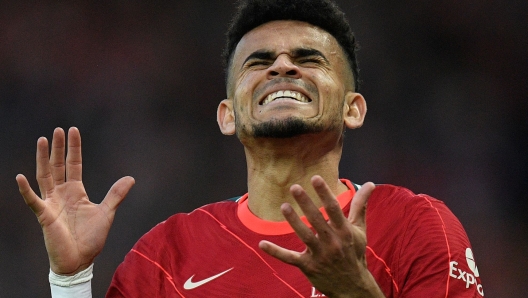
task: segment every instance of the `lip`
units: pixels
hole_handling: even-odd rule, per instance
[[[309,100],[308,104],[314,100],[309,96],[308,96],[306,91],[302,88],[296,85],[292,84],[282,83],[278,83],[269,88],[258,101],[258,105],[262,105],[263,101],[271,94],[278,91],[286,91],[286,90],[298,92],[300,93]]]

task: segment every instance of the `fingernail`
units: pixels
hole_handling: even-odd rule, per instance
[[[289,204],[285,203],[283,204],[282,204],[281,208],[283,212],[283,213],[287,213],[288,214],[292,212],[292,208]]]
[[[293,194],[296,195],[300,195],[302,192],[300,188],[294,188],[293,190]]]

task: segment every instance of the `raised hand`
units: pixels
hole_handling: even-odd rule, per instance
[[[298,267],[308,278],[317,289],[329,297],[384,297],[375,280],[367,268],[365,252],[366,248],[366,202],[375,187],[373,183],[365,183],[354,197],[352,201],[348,218],[345,217],[335,197],[323,179],[319,176],[314,176],[311,181],[329,217],[328,223],[319,210],[300,185],[293,185],[289,190],[304,213],[307,219],[315,230],[316,234],[304,224],[290,205],[286,203],[281,206],[281,211],[298,236],[308,246],[304,252],[298,252],[289,250],[267,241],[261,241],[260,248],[272,256],[284,262]]]
[[[81,138],[77,128],[71,127],[68,133],[68,144],[67,155],[65,160],[66,147],[64,131],[60,128],[55,129],[52,142],[51,156],[49,155],[48,142],[46,138],[42,137],[38,139],[37,144],[36,165],[37,169],[36,175],[41,197],[37,196],[30,186],[26,177],[20,173],[16,178],[20,191],[26,203],[35,214],[42,228],[51,268],[55,273],[63,275],[72,275],[87,268],[101,251],[105,242],[117,208],[135,182],[132,177],[123,177],[112,186],[103,201],[99,204],[95,204],[89,201],[82,180]]]

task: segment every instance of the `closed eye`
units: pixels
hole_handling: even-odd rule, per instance
[[[253,61],[248,61],[246,64],[247,67],[257,66],[264,65],[266,66],[271,64],[271,62],[266,60],[251,60]]]
[[[298,60],[298,63],[302,64],[307,63],[315,63],[319,64],[323,62],[324,62],[324,60],[320,58],[316,57],[310,58],[303,58]]]
[[[257,50],[249,55],[244,61],[242,65],[243,68],[266,65],[264,66],[266,66],[271,64],[274,58],[274,54],[270,51],[266,50]]]

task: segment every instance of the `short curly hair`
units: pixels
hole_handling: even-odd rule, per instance
[[[338,42],[346,54],[354,79],[354,87],[357,92],[359,89],[359,70],[356,57],[356,52],[358,49],[358,45],[345,15],[333,1],[329,0],[239,0],[238,3],[237,11],[232,20],[226,33],[226,43],[222,55],[224,63],[226,75],[226,84],[228,83],[229,69],[232,58],[237,45],[245,34],[255,28],[267,22],[278,20],[295,20],[305,22],[316,26],[330,33]]]

